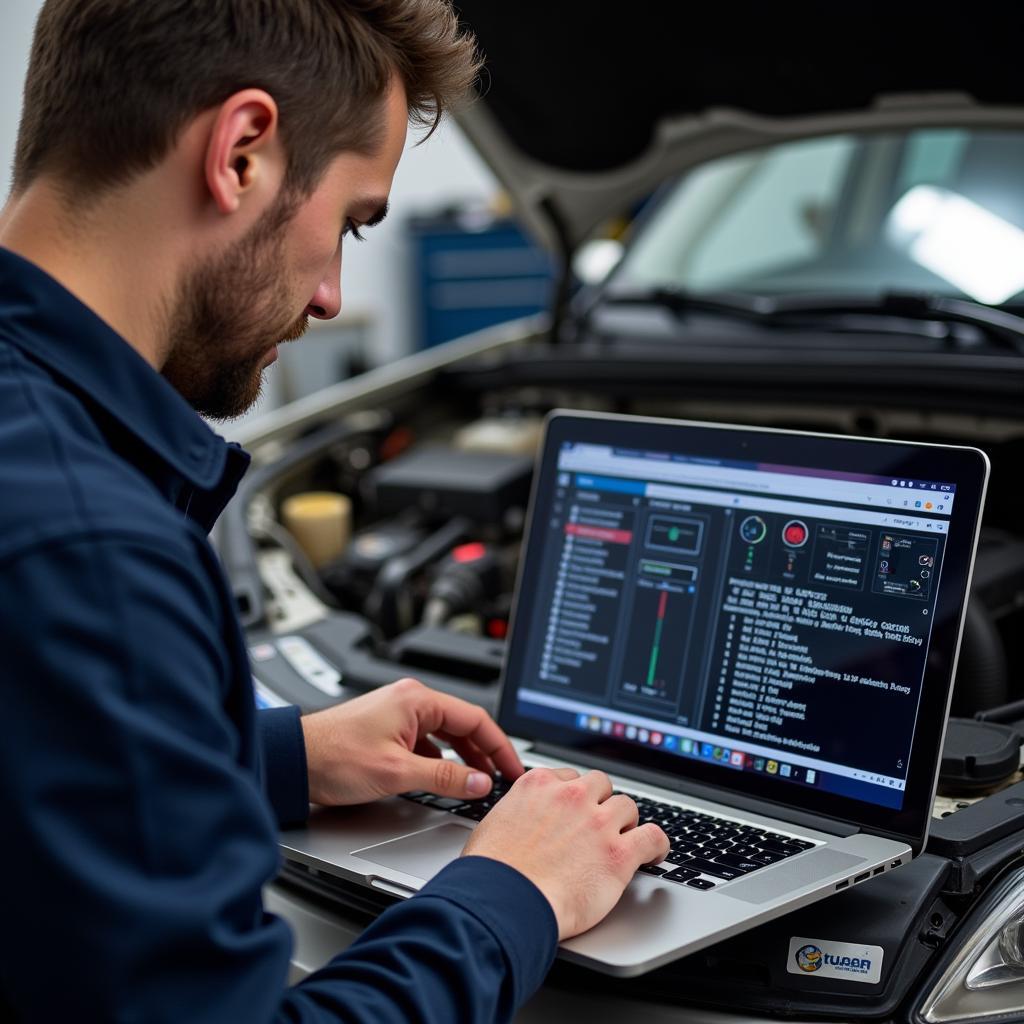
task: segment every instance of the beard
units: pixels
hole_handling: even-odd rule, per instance
[[[308,328],[308,314],[296,317],[286,312],[294,294],[284,273],[284,231],[294,212],[294,204],[284,197],[236,244],[187,273],[180,286],[169,319],[167,357],[161,373],[199,413],[217,421],[240,415],[258,401],[261,392],[263,368],[274,344],[299,339]]]

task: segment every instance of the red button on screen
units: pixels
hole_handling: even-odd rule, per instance
[[[792,546],[801,546],[806,542],[808,535],[808,530],[804,523],[797,521],[793,521],[785,525],[783,532],[783,536],[786,543]]]

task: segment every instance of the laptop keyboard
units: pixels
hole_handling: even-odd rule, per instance
[[[637,803],[640,823],[656,822],[669,838],[671,849],[665,861],[658,865],[645,865],[638,868],[640,872],[705,891],[815,847],[812,842],[677,805],[659,802],[637,794],[625,793]],[[512,783],[498,776],[490,793],[482,799],[470,801],[435,796],[424,791],[402,794],[406,799],[479,822],[507,792]]]

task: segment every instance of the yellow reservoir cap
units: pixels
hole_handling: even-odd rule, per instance
[[[315,567],[320,568],[342,554],[349,542],[352,530],[352,502],[347,496],[332,492],[305,492],[290,497],[282,503],[282,520],[285,527],[294,537]]]

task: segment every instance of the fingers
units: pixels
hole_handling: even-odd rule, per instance
[[[635,801],[624,794],[618,794],[608,798],[603,805],[611,817],[613,824],[617,825],[620,832],[633,828],[637,825],[639,818],[639,812]]]
[[[443,732],[434,734],[436,738],[449,744],[464,762],[474,768],[493,776],[497,770],[493,761],[477,748],[472,741],[463,737],[459,737]]]
[[[577,770],[567,767],[553,768],[540,767],[527,770],[521,778],[520,783],[532,782],[540,779],[546,776],[550,779],[552,777],[563,782],[568,782],[579,778],[580,774]]]
[[[454,697],[422,687],[418,692],[420,704],[417,710],[419,715],[423,733],[446,734],[452,738],[467,738],[507,778],[514,780],[523,774],[524,769],[517,753],[506,735],[482,708]]]
[[[623,834],[622,840],[628,844],[635,857],[637,865],[651,863],[659,863],[667,857],[670,849],[670,844],[668,838],[659,826],[653,823],[648,824],[630,829]]]
[[[614,788],[609,777],[605,772],[595,770],[589,772],[582,776],[583,782],[589,794],[600,804],[610,798]]]
[[[444,757],[423,756],[409,753],[402,774],[405,783],[402,790],[424,790],[441,796],[456,797],[468,800],[480,798],[490,791],[492,783],[489,775]]]

